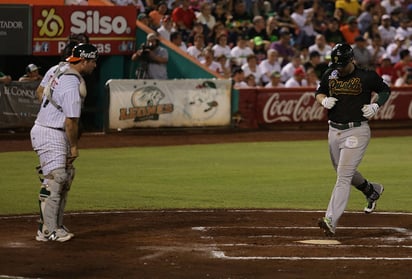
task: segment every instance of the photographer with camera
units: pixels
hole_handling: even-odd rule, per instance
[[[158,37],[155,33],[149,33],[147,36],[146,43],[142,44],[138,50],[132,55],[132,61],[138,60],[140,63],[140,67],[137,68],[136,73],[136,78],[141,79],[168,79],[167,70],[168,57],[168,53],[166,49],[160,46],[160,43]]]

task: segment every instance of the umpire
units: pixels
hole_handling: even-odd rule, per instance
[[[63,71],[55,72],[45,87],[41,107],[31,131],[31,137],[32,147],[39,157],[40,165],[40,170],[44,177],[39,194],[40,222],[36,237],[36,241],[53,241],[64,242],[70,240],[74,235],[63,224],[63,216],[68,192],[74,177],[73,161],[79,156],[78,145],[79,120],[81,112],[82,103],[86,95],[86,88],[82,75],[91,74],[96,67],[96,63],[98,56],[97,48],[90,44],[78,44],[73,48],[72,53],[66,60],[70,65]]]
[[[376,203],[384,189],[380,183],[368,182],[357,169],[364,155],[370,139],[370,129],[368,122],[378,111],[381,106],[388,100],[390,93],[390,88],[376,72],[362,69],[356,66],[353,61],[353,51],[350,45],[344,43],[335,45],[332,51],[330,68],[325,72],[315,93],[316,99],[322,106],[328,110],[329,130],[328,136],[329,150],[332,164],[337,173],[337,179],[324,217],[318,220],[318,224],[327,236],[333,236],[339,220],[345,210],[349,198],[351,185],[353,185],[365,195],[367,202],[364,213],[372,213],[376,207]],[[371,103],[373,91],[379,94],[376,102]]]

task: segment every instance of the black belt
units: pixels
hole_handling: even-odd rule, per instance
[[[62,131],[65,132],[65,129],[63,128],[52,127],[39,125],[40,124],[35,124],[42,127],[51,129],[56,130]]]
[[[331,121],[329,121],[329,125],[334,128],[341,130],[344,130],[355,127],[360,127],[362,124],[362,122],[355,122],[343,123],[339,123]]]

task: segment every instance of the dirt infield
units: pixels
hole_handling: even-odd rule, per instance
[[[65,222],[76,234],[75,238],[65,243],[41,243],[34,241],[34,230],[37,216],[26,216],[1,218],[0,237],[0,275],[15,276],[19,278],[295,278],[385,278],[410,278],[412,239],[412,214],[379,214],[345,213],[335,238],[340,244],[321,245],[297,242],[307,240],[328,240],[316,226],[316,220],[322,212],[267,210],[220,210],[206,211],[186,210],[172,211],[146,211],[68,214]]]
[[[316,221],[324,212],[273,210],[189,210],[67,213],[65,224],[75,233],[75,238],[66,243],[38,243],[34,238],[38,216],[0,216],[0,278],[212,278],[410,278],[412,259],[412,213],[375,213],[370,215],[352,212],[343,215],[333,244],[318,244],[322,241],[329,240],[316,225]],[[264,131],[243,133],[199,133],[137,134],[126,133],[105,135],[89,134],[82,137],[80,144],[81,148],[88,148],[212,143],[229,142],[316,139],[326,139],[327,131]],[[26,150],[31,150],[28,135],[7,136],[0,137],[0,152]],[[373,131],[373,137],[412,135],[412,130],[383,130]]]

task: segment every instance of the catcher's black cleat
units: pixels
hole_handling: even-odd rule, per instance
[[[318,219],[318,226],[322,229],[324,230],[325,235],[329,237],[333,237],[335,235],[335,231],[331,223],[331,222],[330,218],[324,217]]]

